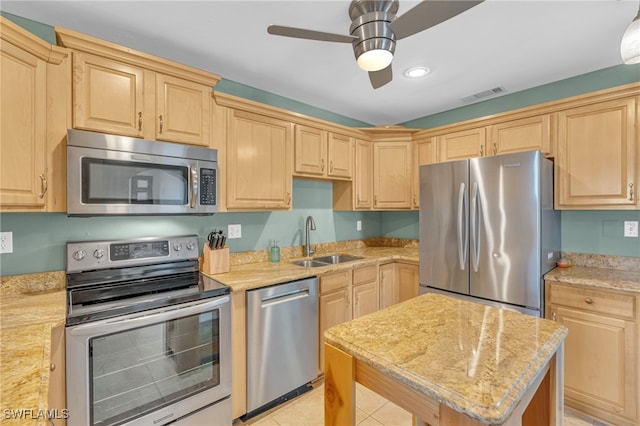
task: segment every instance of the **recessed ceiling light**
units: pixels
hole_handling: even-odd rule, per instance
[[[430,69],[426,67],[422,66],[415,66],[417,67],[412,67],[408,69],[404,72],[404,75],[409,78],[418,78],[423,77],[429,74],[430,73]]]

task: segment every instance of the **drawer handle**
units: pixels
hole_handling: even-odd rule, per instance
[[[588,304],[592,304],[595,302],[590,298],[586,298],[585,301]]]

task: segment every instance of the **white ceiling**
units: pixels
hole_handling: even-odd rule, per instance
[[[266,26],[275,24],[346,34],[351,23],[347,13],[350,0],[245,1],[1,1],[0,8],[4,11],[53,26],[61,26],[216,73],[225,78],[374,125],[396,124],[466,105],[461,98],[502,85],[510,93],[620,64],[619,40],[638,10],[638,0],[571,0],[557,1],[489,0],[441,24],[398,42],[393,64],[394,80],[378,90],[372,89],[366,72],[358,69],[350,44],[320,42],[267,35]],[[424,65],[433,70],[429,76],[411,81],[402,75],[404,70],[414,65]],[[419,2],[400,0],[399,17]]]

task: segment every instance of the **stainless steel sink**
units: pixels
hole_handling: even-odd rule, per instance
[[[360,257],[347,255],[335,254],[333,255],[328,255],[314,258],[313,260],[329,264],[338,264],[358,260],[363,258]]]
[[[357,260],[362,259],[361,257],[345,255],[335,254],[333,255],[328,255],[314,258],[310,260],[306,260],[292,261],[291,263],[299,266],[308,267],[319,267],[342,263],[349,262]]]
[[[313,260],[300,260],[298,261],[292,261],[291,263],[299,266],[306,267],[317,267],[328,266],[328,264],[326,263],[320,262]]]

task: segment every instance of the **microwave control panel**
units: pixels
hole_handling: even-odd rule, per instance
[[[206,168],[200,168],[200,205],[216,205],[216,169]]]

